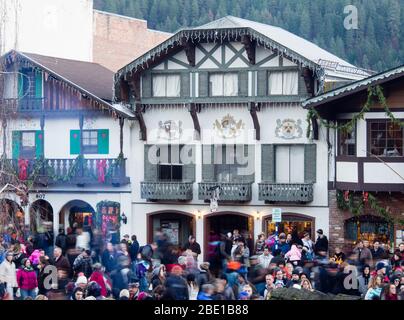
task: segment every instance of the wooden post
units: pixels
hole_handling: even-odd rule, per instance
[[[122,158],[124,157],[123,148],[123,132],[124,122],[124,118],[122,117],[121,116],[119,120],[120,128],[120,152],[119,157]]]

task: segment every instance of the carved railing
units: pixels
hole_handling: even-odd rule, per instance
[[[141,198],[149,200],[169,200],[188,201],[193,199],[193,182],[174,182],[156,181],[153,182],[141,182]]]
[[[313,201],[313,184],[301,183],[303,184],[289,184],[259,183],[259,200],[263,201],[274,202],[290,202],[307,203]]]
[[[18,99],[18,111],[23,112],[34,112],[43,111],[44,107],[45,98],[44,98],[25,97],[27,98]]]
[[[129,179],[126,175],[126,159],[121,158],[115,159],[85,159],[80,157],[75,159],[27,159],[26,175],[26,179],[33,180],[38,183],[49,184],[60,184],[60,183],[81,185],[92,184],[105,184],[122,185],[129,184]],[[21,168],[17,159],[7,159],[8,167],[12,170],[11,174],[19,177]]]
[[[211,199],[213,191],[215,187],[220,187],[219,197],[219,201],[240,202],[246,202],[251,201],[252,197],[252,183],[239,182],[235,183],[211,182],[203,182],[199,184],[199,200],[207,200]]]

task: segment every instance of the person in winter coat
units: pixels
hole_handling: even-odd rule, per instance
[[[18,288],[16,273],[16,267],[14,261],[13,263],[13,258],[14,254],[12,252],[8,252],[7,251],[5,260],[1,263],[0,268],[0,283],[4,283],[6,284],[6,288],[5,288],[8,294],[8,298],[9,300],[13,300],[14,294],[14,288]]]
[[[108,242],[105,250],[103,251],[101,260],[102,262],[102,264],[105,268],[105,272],[109,274],[111,272],[116,268],[116,264],[117,262],[116,257],[116,253],[114,247],[112,243]]]
[[[197,297],[197,300],[201,300],[208,301],[213,300],[212,296],[215,290],[215,287],[211,284],[204,284],[202,287],[200,292]]]
[[[57,268],[58,276],[58,286],[59,288],[63,288],[67,284],[69,276],[71,272],[71,267],[69,262],[67,258],[62,255],[62,249],[61,249],[57,247],[54,250],[54,258],[52,262],[53,265]]]
[[[25,258],[22,262],[22,266],[17,272],[17,282],[20,289],[21,297],[23,300],[28,297],[32,297],[34,300],[36,296],[36,290],[38,286],[37,277],[35,270],[33,268],[29,259]]]
[[[358,289],[360,293],[362,298],[365,296],[368,290],[368,287],[370,283],[371,275],[370,270],[370,266],[368,265],[364,265],[362,273],[358,278],[358,285],[359,283]]]
[[[79,301],[80,300],[84,300],[84,293],[85,293],[83,289],[80,287],[76,287],[73,291],[71,298],[71,300]]]
[[[59,228],[59,233],[57,237],[56,236],[55,245],[58,247],[62,249],[62,254],[65,255],[67,250],[67,237],[63,228],[61,228],[60,230]]]
[[[383,289],[381,296],[381,300],[394,300],[392,301],[398,300],[397,289],[395,285],[393,284],[387,284]]]
[[[136,235],[133,235],[131,238],[132,242],[129,248],[129,250],[131,261],[135,261],[139,252],[140,246],[138,241]]]
[[[290,251],[288,251],[285,255],[285,259],[287,259],[295,266],[299,265],[301,260],[302,252],[301,254],[301,249],[298,248],[296,244],[293,244]]]
[[[366,246],[364,241],[359,241],[356,248],[354,249],[354,253],[358,255],[358,261],[360,265],[369,264],[367,265],[372,265],[372,254],[369,248]]]
[[[75,260],[73,264],[73,269],[76,275],[79,273],[84,273],[84,275],[88,278],[91,276],[92,272],[92,266],[91,251],[89,250],[84,250]]]
[[[171,273],[167,279],[166,282],[166,287],[167,289],[174,298],[176,300],[189,300],[189,296],[188,285],[186,281],[182,276],[182,268],[178,266],[174,266],[171,271]]]
[[[93,281],[88,283],[87,290],[86,298],[90,297],[94,297],[96,301],[97,300],[105,300],[105,298],[101,293],[102,289],[100,285],[97,282]]]
[[[322,229],[318,229],[317,232],[318,237],[315,243],[314,247],[314,251],[316,255],[323,256],[327,254],[328,250],[328,245],[329,245],[327,237],[324,234]]]
[[[310,238],[310,234],[307,232],[305,232],[303,237],[302,240],[303,246],[306,246],[308,248],[308,252],[309,254],[313,254],[314,250],[314,244],[312,240]]]
[[[266,269],[268,268],[270,264],[273,257],[269,251],[269,248],[267,247],[265,247],[262,254],[258,257],[258,265],[263,268]]]
[[[110,285],[111,284],[108,284],[107,280],[104,276],[103,272],[102,271],[102,265],[98,263],[97,263],[93,266],[93,270],[94,270],[89,279],[89,282],[95,282],[100,286],[101,294],[104,298],[108,296],[108,289],[111,290]]]
[[[369,288],[366,294],[364,299],[367,300],[380,300],[383,286],[383,280],[381,276],[377,275],[377,276],[371,278],[371,281],[369,285]]]
[[[188,243],[186,244],[184,249],[186,250],[189,249],[194,253],[195,258],[197,258],[200,253],[201,255],[201,251],[200,244],[196,242],[196,238],[194,236],[190,236],[189,239]]]
[[[166,278],[166,269],[165,265],[161,265],[160,267],[156,267],[153,271],[151,281],[153,290],[154,289],[160,285],[164,285]]]

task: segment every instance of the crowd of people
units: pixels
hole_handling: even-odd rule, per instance
[[[140,245],[135,236],[126,235],[121,239],[115,237],[106,241],[96,229],[75,227],[67,229],[67,235],[62,229],[54,241],[50,234],[40,234],[19,239],[11,229],[0,235],[0,300],[103,300],[107,299],[122,300],[269,300],[278,288],[293,288],[297,290],[320,291],[324,293],[354,295],[366,300],[404,300],[404,243],[391,253],[387,246],[376,241],[370,245],[369,241],[359,241],[353,250],[345,251],[338,247],[330,253],[328,240],[321,229],[317,230],[317,238],[313,240],[308,232],[300,236],[295,232],[269,236],[259,235],[254,245],[237,230],[224,235],[211,235],[208,250],[208,261],[202,262],[201,249],[194,236],[190,236],[186,245],[181,248],[172,244],[164,233],[158,231],[152,244]],[[344,281],[350,276],[351,281]]]

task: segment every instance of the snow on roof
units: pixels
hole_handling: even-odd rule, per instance
[[[367,89],[371,85],[386,82],[394,79],[398,77],[404,76],[404,65],[380,73],[372,76],[365,79],[354,82],[347,85],[328,92],[318,96],[305,101],[302,105],[305,107],[310,107],[322,104],[334,98],[345,96],[357,91]]]

